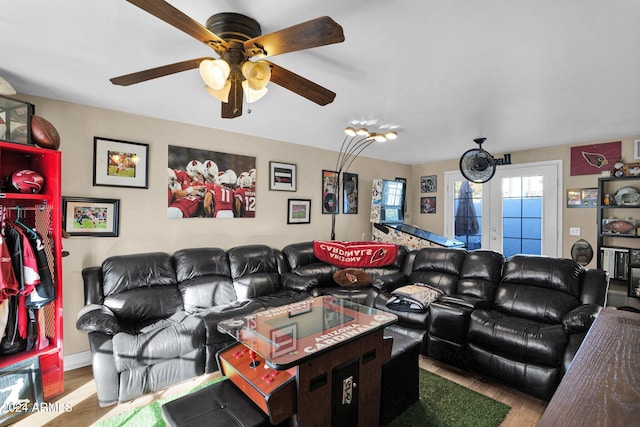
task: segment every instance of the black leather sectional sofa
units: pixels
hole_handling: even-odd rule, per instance
[[[341,287],[332,278],[338,267],[322,262],[314,256],[312,241],[288,245],[280,250],[263,245],[246,245],[224,250],[217,248],[197,248],[180,250],[171,255],[159,252],[109,257],[98,267],[83,269],[85,305],[77,315],[77,328],[88,333],[99,402],[103,406],[126,401],[200,374],[218,370],[214,353],[232,343],[232,338],[217,331],[217,323],[222,320],[320,295],[333,295],[385,310],[394,290],[406,284],[427,283],[444,291],[444,295],[423,312],[394,311],[400,320],[389,329],[421,342],[421,352],[430,357],[501,380],[534,396],[549,399],[601,307],[605,305],[608,280],[602,270],[586,270],[572,260],[534,256],[514,256],[506,260],[497,252],[480,250],[468,252],[462,249],[427,248],[415,251],[399,248],[395,262],[390,266],[364,269],[373,282],[365,288]]]

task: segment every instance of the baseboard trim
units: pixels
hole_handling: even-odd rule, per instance
[[[67,371],[91,365],[92,364],[91,353],[90,351],[83,352],[67,355],[64,356],[64,371]]]

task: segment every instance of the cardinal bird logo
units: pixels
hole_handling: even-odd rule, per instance
[[[357,283],[358,280],[356,275],[349,273],[345,273],[346,278],[349,282],[353,284],[353,283]]]
[[[373,254],[371,258],[370,262],[373,263],[380,260],[384,259],[387,253],[387,250],[384,248],[378,248]]]
[[[605,165],[609,163],[608,162],[605,156],[601,154],[597,153],[590,153],[583,151],[582,150],[582,155],[585,160],[591,165],[595,167],[600,168]]]

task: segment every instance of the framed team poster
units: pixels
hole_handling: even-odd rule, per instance
[[[255,219],[257,204],[256,181],[256,157],[200,149],[168,145],[168,190],[167,219],[206,218],[225,219],[244,218]]]
[[[358,175],[353,173],[343,172],[342,176],[343,194],[343,214],[358,214]]]
[[[93,164],[94,168],[93,186],[107,186],[141,188],[148,188],[148,180],[149,144],[144,144],[117,140],[99,137],[94,137],[94,160]]]
[[[337,192],[338,178],[339,180],[338,172],[326,170],[322,170],[322,214],[335,214],[339,213],[338,196]]]
[[[119,234],[119,199],[106,199],[79,197],[67,197],[63,196],[62,200],[63,204],[63,230],[71,236],[117,237]]]
[[[270,177],[270,190],[285,191],[296,191],[296,165],[292,164],[269,161]]]

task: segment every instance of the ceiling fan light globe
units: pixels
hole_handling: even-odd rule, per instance
[[[205,84],[205,88],[208,93],[220,101],[226,103],[228,102],[231,85],[231,81],[226,81],[222,89],[217,90]]]
[[[369,133],[367,129],[365,128],[360,128],[355,132],[360,136],[369,136]]]
[[[251,61],[247,61],[242,64],[242,73],[248,83],[249,87],[254,90],[260,90],[265,89],[270,80],[271,74],[271,67],[266,63],[262,61],[253,62]]]
[[[386,132],[385,135],[386,139],[390,140],[394,140],[398,138],[398,136],[397,132],[393,131],[388,131],[390,132]]]
[[[383,134],[373,134],[372,137],[375,141],[380,142],[386,142],[387,139],[385,135]]]
[[[215,60],[204,60],[200,63],[199,68],[200,74],[205,84],[215,90],[222,90],[225,86],[231,70],[229,64],[225,61],[221,59]]]
[[[246,99],[248,103],[252,103],[257,101],[264,97],[268,91],[267,87],[257,90],[252,89],[249,83],[245,79],[242,83],[243,90],[245,94]]]
[[[345,130],[344,129],[346,135],[352,137],[356,136],[356,129],[352,127],[346,127]]]

